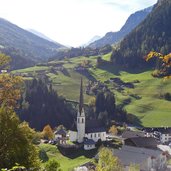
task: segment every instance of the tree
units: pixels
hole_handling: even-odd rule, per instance
[[[7,69],[9,66],[8,65],[11,60],[12,59],[8,56],[2,53],[0,53],[0,70],[3,69]]]
[[[102,148],[99,153],[98,156],[99,156],[98,165],[97,163],[96,171],[123,171],[123,168],[119,161],[117,157],[115,157],[110,149],[106,148]]]
[[[139,171],[140,170],[140,166],[136,164],[131,164],[129,167],[129,171]]]
[[[1,106],[0,109],[0,159],[1,163],[0,168],[10,168],[14,166],[16,162],[17,163],[26,167],[27,168],[35,168],[39,167],[39,161],[37,148],[32,144],[32,140],[34,137],[35,131],[30,128],[26,122],[20,123],[19,119],[16,115],[16,114],[13,110],[3,106]]]
[[[20,99],[21,91],[22,78],[18,76],[14,76],[10,74],[6,73],[2,73],[1,75],[0,73],[0,105],[2,105],[2,104],[10,108],[15,108],[18,100]],[[5,55],[6,54],[0,54],[0,69],[4,69],[8,64],[9,60],[10,62],[10,57]]]
[[[157,64],[156,68],[157,67],[155,71],[153,72],[153,76],[155,76],[160,77],[160,76],[165,78],[166,79],[171,78],[171,53],[167,54],[168,55],[163,55],[163,54],[156,52],[152,51],[150,52],[149,52],[145,58],[146,61],[148,61],[153,58],[157,58]]]
[[[105,100],[105,104],[106,110],[108,113],[108,115],[110,119],[114,118],[115,110],[115,98],[113,93],[109,92],[110,93],[107,93]]]
[[[0,169],[4,168],[8,168],[8,169],[16,165],[16,163],[17,163],[22,166],[27,168],[31,168],[34,170],[38,170],[39,164],[38,152],[37,147],[33,145],[32,141],[34,137],[35,131],[30,128],[26,122],[21,123],[14,110],[16,107],[18,99],[19,101],[21,90],[21,84],[22,80],[20,77],[16,77],[12,75],[6,73],[4,74],[0,74],[0,160],[1,166],[0,164]],[[3,69],[7,66],[9,61],[9,57],[5,55],[0,55],[0,68]]]
[[[45,170],[48,171],[61,171],[60,166],[60,165],[56,160],[52,159],[50,160],[49,160],[45,166]]]
[[[9,74],[0,74],[0,105],[2,105],[2,104],[9,107],[15,108],[17,105],[17,101],[20,99],[21,95],[21,90],[22,78],[18,76],[14,76]]]
[[[117,135],[118,131],[116,126],[114,125],[110,127],[109,132],[109,133],[113,135]]]
[[[96,103],[95,101],[96,110],[97,118],[100,112],[104,112],[105,110],[105,96],[103,92],[99,92],[96,97]]]
[[[51,125],[46,125],[43,129],[42,134],[45,139],[52,139],[54,136],[54,134],[51,127],[49,126]]]

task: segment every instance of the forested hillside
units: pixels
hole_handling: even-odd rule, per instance
[[[153,10],[145,20],[134,30],[120,43],[120,47],[119,49],[114,51],[112,55],[111,60],[115,63],[120,64],[125,67],[141,67],[143,68],[147,64],[143,58],[148,52],[152,50],[166,54],[170,53],[171,49],[171,22],[170,18],[171,14],[171,1],[169,0],[161,0],[154,6]],[[149,62],[148,65],[150,64]]]
[[[26,92],[23,96],[23,97],[20,101],[20,107],[18,110],[21,120],[23,120],[27,121],[32,128],[36,128],[38,130],[42,130],[45,125],[49,124],[53,127],[55,127],[62,124],[63,125],[68,128],[72,125],[73,121],[72,111],[70,107],[65,103],[65,99],[62,97],[58,96],[56,92],[52,89],[52,86],[48,87],[45,83],[40,80],[38,80],[34,79],[33,81],[29,82],[27,82],[26,88]]]

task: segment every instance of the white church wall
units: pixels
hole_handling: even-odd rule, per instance
[[[91,133],[85,134],[85,137],[89,139],[93,139],[96,143],[99,139],[102,141],[106,141],[106,132],[99,132],[97,133]]]
[[[77,132],[73,131],[69,131],[69,137],[70,141],[74,142],[77,141]]]

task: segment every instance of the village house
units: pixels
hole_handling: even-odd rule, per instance
[[[164,171],[166,167],[166,165],[167,157],[165,153],[161,151],[156,149],[157,150],[152,149],[142,148],[137,147],[129,146],[124,145],[121,149],[113,151],[113,154],[118,157],[124,167],[124,171],[128,171],[131,164],[134,164],[139,166],[141,171]]]
[[[142,131],[137,131],[127,130],[123,132],[122,135],[123,140],[124,139],[136,137],[144,137],[147,135]]]
[[[158,144],[159,146],[159,141],[153,137],[131,137],[133,138],[128,138],[124,140],[124,144],[128,146],[140,147],[152,149],[157,149]]]
[[[106,130],[102,121],[100,120],[86,120],[85,114],[83,106],[83,89],[82,80],[81,78],[80,94],[79,109],[77,115],[77,119],[75,123],[72,126],[69,132],[69,135],[70,141],[74,142],[83,143],[84,145],[84,149],[86,150],[90,150],[95,148],[95,144],[99,141],[106,141]]]
[[[156,128],[158,127],[152,128],[146,127],[148,128],[143,128],[143,130],[146,134],[148,136],[152,136],[160,140],[161,143],[166,144],[170,142],[171,142],[171,128],[169,127],[162,127]]]

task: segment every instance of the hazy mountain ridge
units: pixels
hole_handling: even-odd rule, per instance
[[[144,65],[148,65],[143,58],[148,53],[152,50],[160,52],[164,54],[170,53],[171,49],[171,22],[170,18],[171,14],[171,1],[169,0],[160,0],[154,7],[152,11],[146,19],[139,25],[128,35],[126,36],[120,44],[120,48],[119,49],[114,51],[112,55],[112,59],[114,63],[120,64],[127,67],[144,67]]]
[[[110,32],[106,33],[106,35],[100,39],[90,44],[89,46],[93,48],[100,47],[101,47],[107,44],[111,44],[111,45],[120,41],[129,33],[139,24],[144,20],[151,11],[153,7],[150,7],[136,12],[135,13],[130,15],[128,18],[126,22],[120,30],[121,31],[115,32]]]
[[[44,34],[40,32],[33,29],[28,29],[28,31],[36,35],[37,36],[38,36],[51,42],[54,42],[55,44],[55,41],[51,39]]]
[[[0,43],[1,51],[8,51],[8,54],[13,54],[13,52],[9,52],[10,49],[15,49],[15,51],[17,51],[19,57],[21,53],[22,55],[23,60],[24,58],[28,60],[26,61],[38,61],[45,60],[52,56],[56,54],[57,50],[58,49],[65,46],[62,45],[57,43],[51,42],[35,35],[36,34],[31,33],[4,19],[0,18]],[[14,59],[12,55],[13,60],[18,60],[16,56],[18,55],[16,53]],[[18,62],[16,61],[14,61],[14,64]],[[23,67],[21,64],[21,68]],[[15,66],[12,67],[16,68]],[[17,68],[19,67],[18,65]]]

